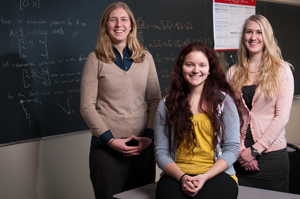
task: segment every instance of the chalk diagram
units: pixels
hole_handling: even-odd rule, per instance
[[[42,67],[40,72],[34,69],[24,69],[22,70],[23,80],[24,88],[28,88],[31,87],[32,83],[32,80],[34,80],[41,84],[45,86],[49,86],[51,85],[49,73],[48,67],[46,66],[47,67]]]
[[[25,38],[19,40],[19,50],[20,58],[26,58],[29,56],[40,56],[40,57],[48,59],[49,58],[48,51],[47,42],[47,38],[48,37],[44,36],[43,37],[27,39]],[[37,48],[32,48],[32,46],[34,46]],[[34,33],[35,32],[31,33],[34,34]]]
[[[21,99],[20,102],[20,103],[22,107],[24,112],[25,112],[26,118],[26,120],[27,118],[29,122],[28,125],[32,124],[31,123],[31,114],[29,113],[28,112],[24,105],[24,103],[30,103],[32,102],[39,103],[39,99],[37,98],[36,98],[32,100],[25,100]]]
[[[56,100],[54,103],[55,105],[59,107],[65,112],[69,115],[74,114],[74,112],[75,111],[71,110],[70,105],[70,101],[72,98],[71,96],[66,99],[67,105],[67,107],[63,106],[62,105],[60,101],[61,100]]]

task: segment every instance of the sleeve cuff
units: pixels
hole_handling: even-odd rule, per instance
[[[93,142],[92,140],[92,144],[95,145],[100,146],[107,143],[107,142],[113,138],[114,138],[114,137],[111,132],[112,131],[108,130],[94,140]]]
[[[153,143],[154,141],[154,130],[149,128],[146,128],[144,131],[144,137],[148,137],[148,138],[152,139]]]
[[[260,142],[256,142],[253,146],[253,148],[257,150],[260,155],[267,149],[268,149],[268,147],[264,147]]]

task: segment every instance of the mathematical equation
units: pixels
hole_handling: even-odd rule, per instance
[[[20,10],[31,9],[29,8],[39,9],[41,7],[40,2],[40,0],[20,0]]]
[[[201,42],[206,44],[207,45],[212,45],[212,41],[211,38],[201,38],[201,37],[198,39],[192,39],[188,38],[184,40],[178,39],[173,40],[169,39],[165,41],[163,41],[159,39],[153,39],[153,41],[145,46],[146,47],[159,48],[166,47],[171,48],[173,47],[178,48],[182,48],[189,44],[193,42]]]
[[[37,55],[41,57],[43,57],[47,59],[49,58],[47,43],[47,37],[42,37],[40,38],[34,38],[26,40],[27,39],[20,39],[19,42],[19,52],[20,58],[26,58],[30,55]]]
[[[193,28],[192,23],[190,22],[173,22],[169,20],[160,20],[159,24],[157,25],[146,25],[145,21],[141,18],[143,17],[138,17],[136,20],[137,25],[138,33],[142,35],[142,30],[145,29],[165,30],[192,30]]]
[[[174,53],[170,53],[170,55],[168,56],[160,56],[160,54],[156,54],[154,57],[154,61],[159,64],[160,63],[163,61],[169,61],[173,62],[177,60],[176,59],[177,57],[172,54]]]
[[[16,40],[19,51],[20,58],[38,57],[49,59],[48,42],[50,35],[55,36],[63,36],[69,32],[71,38],[74,39],[77,37],[80,32],[77,28],[79,27],[83,28],[87,28],[87,23],[83,22],[79,19],[73,19],[69,17],[65,20],[43,20],[45,19],[37,20],[31,20],[15,19],[17,20],[6,19],[2,17],[0,20],[0,25],[7,26],[9,30],[5,33],[10,37],[18,38],[20,39]],[[73,26],[77,29],[71,32],[70,27]]]
[[[170,74],[168,70],[164,69],[163,69],[161,70],[160,70],[157,72],[159,77],[163,79],[166,78],[170,78],[172,75],[172,71]]]

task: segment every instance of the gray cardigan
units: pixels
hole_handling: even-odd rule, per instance
[[[239,148],[239,137],[240,127],[239,116],[235,104],[230,96],[225,94],[225,97],[222,104],[220,104],[219,109],[219,113],[223,120],[225,125],[225,134],[224,143],[222,147],[218,144],[215,151],[215,161],[220,158],[226,161],[229,167],[224,171],[230,175],[234,175],[235,171],[233,167],[233,163],[237,160],[238,156]],[[159,167],[161,169],[164,171],[166,166],[171,162],[175,162],[176,156],[176,150],[173,150],[171,154],[169,148],[168,127],[166,123],[168,115],[167,113],[167,109],[165,105],[165,98],[160,101],[157,109],[155,117],[154,131],[155,141],[155,157]]]

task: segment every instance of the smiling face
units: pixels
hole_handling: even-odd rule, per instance
[[[199,51],[193,51],[186,55],[183,63],[182,70],[183,76],[191,90],[197,88],[203,88],[204,83],[207,78],[209,74],[209,62],[206,56],[203,52]]]
[[[126,11],[122,8],[120,8],[113,10],[109,15],[109,16],[107,24],[107,31],[114,45],[121,44],[126,45],[127,41],[127,36],[129,35],[131,28],[132,30],[130,18]]]
[[[244,34],[244,43],[249,53],[249,55],[260,54],[262,55],[264,46],[264,42],[261,28],[257,22],[253,21],[249,21],[246,26]]]

